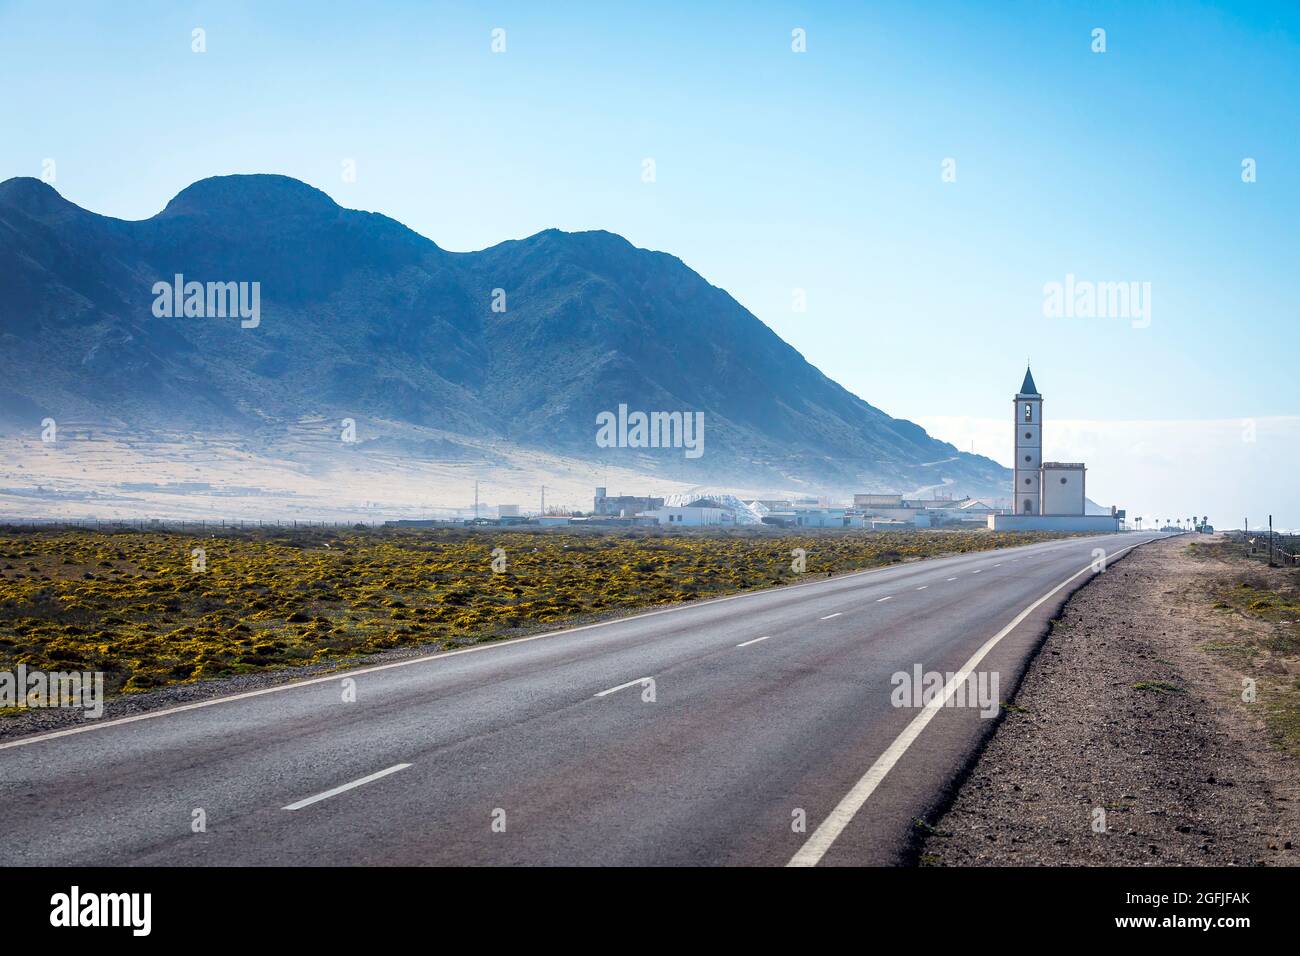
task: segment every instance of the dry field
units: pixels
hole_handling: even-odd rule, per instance
[[[143,691],[167,685],[311,664],[338,662],[398,647],[454,647],[582,620],[925,557],[1028,543],[1050,537],[1046,534],[939,531],[803,533],[515,530],[249,531],[210,535],[150,531],[0,530],[0,670],[26,663],[31,669],[103,671],[109,693]],[[806,576],[793,573],[791,552],[798,547],[807,550]]]
[[[1205,649],[1226,666],[1252,676],[1272,740],[1295,756],[1300,756],[1300,569],[1280,567],[1270,568],[1254,560],[1242,543],[1219,538],[1189,545],[1187,555],[1221,572],[1206,598],[1219,615],[1221,635],[1205,645]]]

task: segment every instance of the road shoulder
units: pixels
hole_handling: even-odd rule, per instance
[[[1201,554],[1182,536],[1141,547],[1072,595],[1028,669],[1004,716],[943,814],[920,824],[919,862],[923,865],[1293,865],[1300,862],[1294,841],[1300,824],[1300,774],[1286,719],[1295,688],[1294,620],[1234,614],[1222,595],[1250,575],[1273,574],[1227,556]],[[1291,585],[1284,571],[1265,582],[1284,593]],[[1243,677],[1256,681],[1256,700],[1243,700]]]

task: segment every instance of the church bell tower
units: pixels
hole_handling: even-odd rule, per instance
[[[1015,442],[1014,485],[1012,497],[1015,513],[1019,515],[1037,515],[1041,513],[1042,417],[1042,397],[1038,392],[1028,367],[1019,393],[1014,397]]]

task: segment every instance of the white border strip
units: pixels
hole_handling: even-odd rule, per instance
[[[957,689],[966,682],[970,675],[989,652],[1036,609],[1078,577],[1094,569],[1091,563],[1073,574],[1019,613],[1011,622],[979,648],[976,652],[946,684],[942,693],[931,700],[897,737],[830,813],[787,864],[791,867],[807,867],[816,866],[886,776]],[[1134,544],[1104,559],[1107,564],[1138,545]]]

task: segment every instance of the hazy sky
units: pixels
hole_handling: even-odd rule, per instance
[[[284,172],[320,187],[345,206],[383,211],[451,250],[475,249],[549,228],[614,230],[638,245],[671,252],[733,295],[830,376],[890,414],[929,421],[940,436],[1008,461],[1010,449],[953,419],[1004,419],[1028,357],[1047,402],[1049,454],[1052,420],[1163,422],[1220,424],[1299,413],[1296,276],[1300,271],[1300,5],[1293,3],[719,3],[701,13],[699,3],[65,3],[0,1],[0,177],[37,174],[53,158],[59,192],[88,209],[125,218],[147,218],[194,179],[235,172]],[[1082,281],[1150,283],[1150,319],[1043,316],[1045,283]],[[1164,478],[1195,483],[1194,497],[1216,494],[1212,471]],[[791,52],[792,29],[805,29],[807,53]],[[191,52],[193,28],[206,30],[206,53]],[[505,29],[506,52],[492,53],[492,29]],[[1242,160],[1255,160],[1257,182],[1242,182]],[[1096,27],[1105,29],[1106,53],[1092,52]],[[356,182],[343,181],[343,160],[356,160]],[[645,159],[655,160],[655,182],[642,181]],[[807,311],[794,309],[795,289],[805,290]]]

